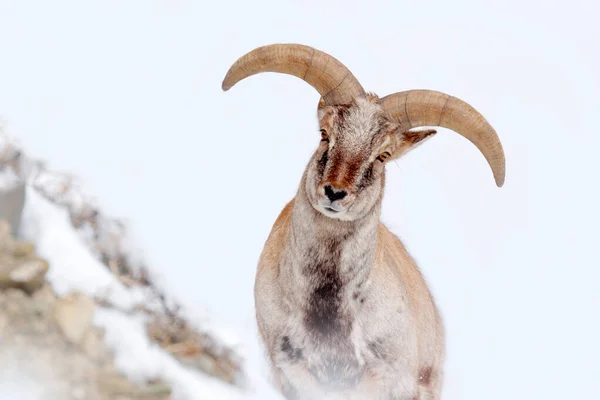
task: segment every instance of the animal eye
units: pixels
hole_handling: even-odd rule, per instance
[[[324,141],[329,141],[329,137],[327,131],[324,129],[322,129],[320,130],[321,134],[321,140]]]
[[[380,161],[383,162],[390,157],[391,157],[391,155],[388,151],[382,153],[376,158]]]

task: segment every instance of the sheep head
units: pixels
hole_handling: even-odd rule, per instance
[[[296,44],[274,44],[256,49],[239,58],[229,70],[223,82],[223,90],[228,90],[242,79],[261,72],[278,72],[297,76],[313,86],[321,95],[318,110],[321,141],[306,169],[304,182],[306,195],[313,207],[328,217],[346,220],[355,220],[366,214],[381,198],[384,182],[384,164],[403,155],[437,132],[431,129],[414,130],[421,127],[436,126],[448,128],[460,134],[469,140],[481,151],[491,168],[497,185],[503,186],[505,173],[505,159],[501,143],[494,129],[479,112],[465,102],[455,97],[439,92],[427,90],[414,90],[396,93],[380,98],[373,94],[366,93],[354,75],[339,61],[327,54],[307,46]]]

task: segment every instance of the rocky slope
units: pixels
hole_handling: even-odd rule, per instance
[[[145,264],[132,252],[126,227],[121,221],[108,217],[83,193],[70,175],[49,171],[43,162],[30,159],[0,132],[0,399],[31,400],[45,399],[56,400],[84,399],[149,400],[212,398],[242,398],[245,381],[241,358],[215,335],[188,320],[180,306],[158,286]]]
[[[92,325],[94,311],[96,306],[93,300],[81,293],[75,292],[59,298],[43,280],[49,266],[45,261],[35,256],[34,246],[30,243],[19,241],[10,235],[8,222],[0,219],[0,363],[3,367],[0,373],[0,380],[3,384],[28,380],[33,384],[19,386],[24,399],[39,398],[62,400],[95,400],[108,399],[131,400],[167,400],[170,395],[170,387],[159,382],[148,382],[134,384],[116,371],[112,354],[104,344],[103,332]]]

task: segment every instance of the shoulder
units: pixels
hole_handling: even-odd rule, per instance
[[[378,241],[377,248],[378,256],[386,258],[390,257],[403,259],[408,256],[408,254],[405,247],[398,237],[387,228],[384,224],[380,222],[378,229]]]
[[[266,241],[260,257],[258,268],[258,274],[265,273],[277,273],[282,253],[289,231],[294,200],[291,200],[283,209],[276,220]]]

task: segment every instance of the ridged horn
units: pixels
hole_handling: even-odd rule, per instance
[[[440,92],[428,90],[411,90],[388,95],[381,99],[381,104],[388,116],[408,129],[424,126],[439,126],[453,130],[471,141],[480,151],[486,159],[492,170],[497,186],[501,188],[505,179],[505,157],[501,143],[495,130],[481,114],[467,103],[455,97]]]
[[[348,104],[356,97],[366,93],[352,73],[340,62],[328,54],[308,46],[297,44],[272,44],[255,49],[241,57],[232,65],[222,83],[222,89],[226,91],[245,78],[263,72],[278,72],[293,75],[302,79],[308,83],[318,91],[326,105]]]

